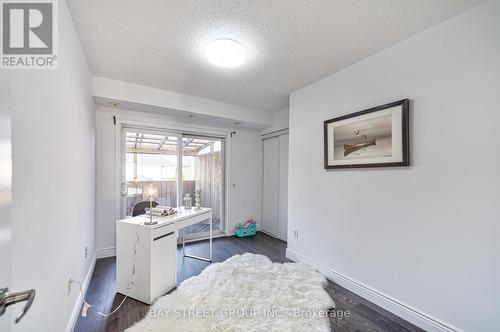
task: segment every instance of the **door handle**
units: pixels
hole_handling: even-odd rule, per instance
[[[33,289],[23,291],[19,292],[8,292],[8,288],[0,289],[0,316],[3,315],[7,307],[14,304],[21,302],[27,301],[25,306],[15,319],[16,324],[24,317],[26,313],[30,308],[34,300],[35,296],[35,290]]]

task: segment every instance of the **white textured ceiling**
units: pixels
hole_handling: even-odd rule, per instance
[[[147,1],[127,0],[67,0],[82,41],[93,74],[100,76],[264,110],[274,111],[288,107],[288,94],[410,36],[445,20],[481,2],[477,0],[258,0],[251,1],[235,0],[218,1],[212,0],[151,0]],[[204,45],[215,38],[231,38],[239,41],[249,53],[246,65],[236,69],[222,69],[211,66],[204,58]]]

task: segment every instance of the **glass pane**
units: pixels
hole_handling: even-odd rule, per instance
[[[177,207],[177,137],[173,136],[151,134],[136,132],[126,132],[126,176],[127,188],[126,205],[126,217],[134,215],[134,207],[137,206],[136,213],[143,214],[143,205],[148,207],[148,204],[137,205],[142,202],[149,201],[148,192],[148,188],[151,184],[155,189],[157,195],[152,199],[160,205],[164,205],[173,207]]]
[[[189,137],[183,137],[183,165],[182,169],[183,181],[183,194],[189,193],[194,207],[195,203],[195,190],[201,191],[201,207],[212,207],[213,217],[213,230],[216,232],[223,230],[223,171],[222,141],[215,139],[211,140],[203,138]],[[209,231],[209,226],[205,224],[198,224],[192,226],[190,230],[190,237],[195,237],[200,235],[204,235]]]

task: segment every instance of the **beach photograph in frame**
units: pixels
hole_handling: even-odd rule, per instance
[[[399,101],[379,106],[332,119],[324,121],[324,169],[350,168],[379,167],[409,166],[409,99]]]

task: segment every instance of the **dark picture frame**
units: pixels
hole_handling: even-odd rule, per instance
[[[409,117],[409,98],[393,102],[331,119],[324,121],[324,169],[330,169],[389,167],[399,167],[410,166]]]

